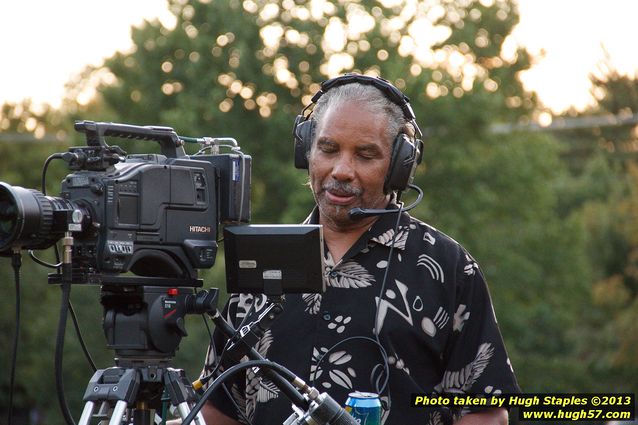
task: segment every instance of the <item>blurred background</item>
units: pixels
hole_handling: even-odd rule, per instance
[[[567,0],[357,0],[208,0],[64,1],[24,0],[0,4],[1,67],[0,76],[0,181],[39,190],[42,162],[51,154],[85,142],[73,129],[74,119],[171,126],[182,136],[233,136],[253,159],[252,214],[254,223],[298,223],[313,205],[304,173],[293,168],[291,130],[294,117],[326,78],[353,71],[386,77],[409,96],[421,128],[426,131],[424,160],[415,179],[426,195],[413,214],[457,239],[477,258],[487,276],[500,325],[524,392],[638,392],[638,108],[637,4],[630,0],[583,1]],[[25,259],[22,288],[22,323],[16,380],[15,423],[62,424],[54,388],[53,355],[60,291],[46,283],[46,270]],[[75,285],[72,296],[87,343],[99,367],[111,366],[113,354],[104,348],[98,287]],[[92,372],[69,325],[66,340],[64,371],[67,398],[79,418],[81,398]],[[8,370],[13,335],[15,287],[9,259],[0,259],[0,296],[6,306],[0,312],[0,363]],[[191,317],[175,365],[186,369],[191,378],[198,376],[208,338],[201,320]],[[47,194],[57,194],[68,169],[56,163],[48,171]],[[225,287],[221,253],[214,268],[204,271],[205,287]],[[0,423],[5,423],[8,404],[9,373],[0,376]],[[156,151],[156,145],[128,145],[117,143],[134,152]]]

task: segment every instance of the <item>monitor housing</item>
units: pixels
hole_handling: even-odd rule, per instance
[[[224,242],[227,288],[228,293],[242,293],[265,294],[271,296],[277,296],[288,293],[321,293],[325,291],[324,265],[324,249],[322,225],[234,225],[224,227]]]

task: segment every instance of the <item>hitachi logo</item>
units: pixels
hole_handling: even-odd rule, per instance
[[[190,232],[195,233],[210,233],[211,231],[211,227],[209,226],[197,226],[191,225],[189,228]]]

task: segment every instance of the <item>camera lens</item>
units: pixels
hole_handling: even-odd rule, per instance
[[[16,204],[12,204],[10,199],[6,199],[4,191],[0,196],[0,236],[1,240],[5,239],[7,235],[11,234],[16,226],[17,218],[17,209],[15,205]]]
[[[15,186],[0,182],[0,252],[7,251],[12,248],[36,249],[45,248],[52,245],[58,239],[58,235],[52,233],[53,211],[52,202],[39,191]]]

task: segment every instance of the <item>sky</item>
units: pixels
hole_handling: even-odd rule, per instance
[[[30,98],[35,103],[48,103],[58,107],[63,96],[65,83],[88,64],[99,65],[103,58],[111,56],[115,51],[125,51],[131,46],[130,27],[156,17],[169,26],[174,21],[167,9],[166,0],[2,0],[0,7],[0,103]],[[527,89],[536,91],[544,104],[555,112],[563,111],[571,106],[582,109],[592,102],[588,77],[597,67],[604,56],[603,45],[618,71],[632,75],[638,71],[638,26],[635,22],[638,11],[638,0],[519,0],[520,23],[513,33],[514,39],[529,50],[536,58],[534,66],[521,77]]]

